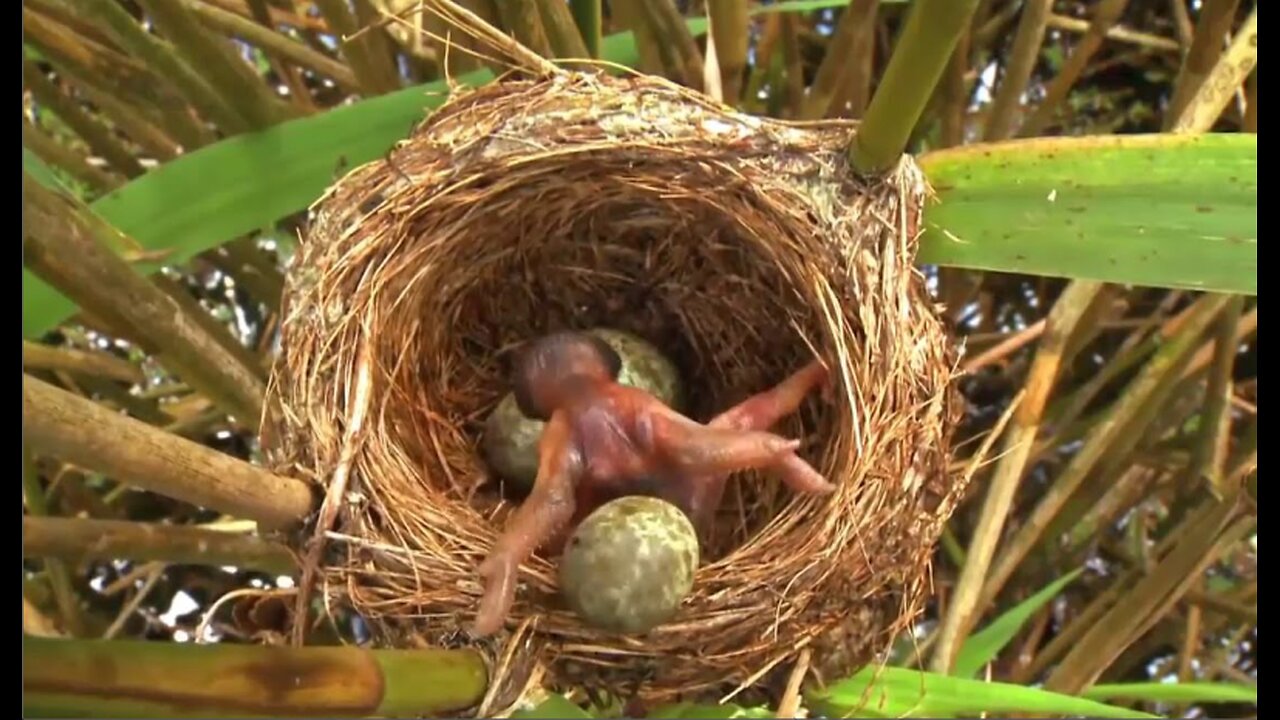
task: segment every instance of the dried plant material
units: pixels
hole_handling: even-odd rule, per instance
[[[804,647],[818,676],[846,674],[873,660],[922,608],[933,546],[963,489],[964,477],[948,471],[951,435],[961,407],[951,384],[957,359],[913,261],[927,184],[909,157],[880,179],[859,179],[844,153],[855,125],[836,121],[796,125],[745,116],[664,80],[543,69],[455,95],[383,159],[357,168],[321,198],[289,279],[281,351],[271,381],[268,456],[273,468],[327,487],[339,467],[350,460],[349,482],[319,578],[329,601],[354,605],[384,646],[473,645],[489,655],[495,691],[486,708],[510,707],[539,666],[552,686],[635,693],[640,701],[721,696],[745,683],[780,694]],[[832,399],[813,398],[776,431],[805,441],[804,457],[841,488],[826,498],[796,497],[771,478],[748,475],[732,481],[691,595],[674,621],[644,636],[621,638],[585,627],[556,596],[554,564],[539,555],[524,564],[506,640],[469,641],[466,631],[482,591],[476,568],[489,552],[513,504],[499,497],[478,451],[483,420],[508,390],[503,358],[514,345],[545,332],[604,325],[637,335],[663,349],[689,381],[689,414],[702,421],[799,368],[817,352],[833,371]],[[348,436],[362,347],[369,347],[368,415],[358,441]]]

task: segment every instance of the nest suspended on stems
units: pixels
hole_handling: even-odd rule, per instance
[[[951,388],[954,354],[913,262],[926,182],[909,157],[881,179],[859,179],[844,155],[855,126],[842,122],[791,124],[746,116],[659,78],[564,71],[541,64],[530,72],[455,95],[384,158],[354,169],[319,201],[289,278],[282,348],[272,380],[270,461],[278,470],[310,478],[329,494],[335,520],[316,579],[328,603],[347,603],[367,621],[380,646],[476,646],[491,662],[491,691],[480,712],[507,707],[532,681],[633,695],[645,700],[716,699],[738,688],[775,696],[802,654],[826,680],[868,664],[921,609],[934,542],[963,489],[947,468],[958,403]],[[482,589],[477,572],[517,500],[503,499],[479,449],[483,419],[508,390],[505,361],[514,345],[548,331],[598,326],[620,328],[653,342],[681,368],[691,417],[702,420],[774,384],[818,353],[833,371],[834,401],[813,400],[774,431],[806,440],[802,454],[840,489],[822,498],[798,497],[771,477],[733,477],[691,594],[675,620],[642,637],[620,637],[586,627],[557,597],[554,563],[537,555],[524,565],[516,603],[504,634],[479,642],[466,634]]]

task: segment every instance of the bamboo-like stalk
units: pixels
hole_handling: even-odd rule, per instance
[[[141,147],[145,154],[161,162],[173,159],[181,152],[181,146],[160,127],[136,108],[116,97],[111,93],[86,83],[80,78],[71,75],[67,78],[85,97],[103,115]]]
[[[1257,134],[1258,128],[1258,115],[1257,100],[1258,96],[1257,83],[1257,68],[1255,67],[1246,83],[1246,108],[1243,120],[1243,132]]]
[[[1256,6],[1233,39],[1230,45],[1189,98],[1169,130],[1176,133],[1205,132],[1212,126],[1257,64],[1258,38],[1257,11]]]
[[[880,0],[851,0],[848,6],[844,9],[829,41],[822,60],[816,71],[803,107],[802,117],[806,119],[817,119],[826,116],[841,85],[851,80],[852,67],[863,60],[864,48],[870,48],[874,39],[874,21]]]
[[[1243,307],[1244,297],[1234,295],[1215,323],[1214,352],[1200,427],[1188,467],[1188,479],[1194,482],[1204,480],[1220,499],[1228,494],[1226,468],[1230,423],[1229,400],[1233,390],[1232,375],[1234,360],[1238,346],[1235,340],[1236,329]]]
[[[248,125],[249,129],[261,130],[279,122],[299,115],[298,108],[283,101],[262,81],[245,61],[235,54],[227,42],[204,28],[184,0],[138,0],[163,35],[167,36],[180,56],[193,68],[200,68],[200,73],[210,86]]]
[[[800,44],[800,21],[791,13],[784,13],[780,19],[781,33],[781,49],[786,81],[786,98],[788,111],[786,118],[800,119],[805,98],[805,83],[803,59]]]
[[[912,5],[898,42],[858,131],[851,142],[848,151],[851,164],[862,174],[874,174],[885,171],[898,162],[961,36],[966,30],[979,0],[917,0]]]
[[[84,635],[84,624],[75,590],[71,583],[71,575],[65,564],[59,558],[46,558],[45,565],[54,599],[65,628],[72,636]],[[23,443],[21,448],[22,458],[22,477],[24,502],[28,515],[24,515],[24,521],[29,518],[47,518],[49,512],[45,493],[40,484],[31,450],[27,444]]]
[[[589,55],[587,47],[565,0],[535,0],[538,8],[539,17],[553,53],[560,58],[587,58]]]
[[[179,308],[177,304],[109,248],[108,243],[119,234],[78,201],[45,188],[24,172],[24,264],[82,307],[91,308],[113,326],[125,329],[130,337],[157,351],[162,363],[227,410],[247,427],[256,429],[261,419],[265,384],[254,369],[239,361]]]
[[[103,717],[171,717],[189,715],[224,717],[415,717],[456,715],[480,702],[487,685],[487,671],[481,655],[470,649],[371,650],[353,646],[294,648],[224,643],[206,644],[134,641],[70,640],[25,637],[23,641],[22,671],[24,716]]]
[[[263,51],[271,67],[283,81],[289,90],[290,99],[301,107],[304,112],[312,113],[319,109],[306,84],[299,69],[282,57],[276,51],[264,49]],[[269,9],[265,0],[247,0],[248,18],[231,12],[236,21],[243,19],[260,29],[265,30],[287,41],[287,37],[275,32]],[[204,9],[212,7],[199,0],[188,3],[189,8],[198,14]],[[295,43],[313,52],[322,58],[329,59],[328,55],[318,53],[304,41]],[[204,22],[208,23],[207,17]]]
[[[710,32],[720,70],[721,84],[724,102],[734,106],[740,101],[746,67],[750,32],[750,18],[747,0],[707,0],[707,13],[711,22]]]
[[[536,0],[502,0],[498,5],[503,27],[511,31],[518,42],[546,59],[554,56],[549,40],[543,27]]]
[[[140,384],[146,378],[139,367],[125,360],[101,352],[77,350],[72,348],[56,347],[30,341],[24,339],[22,349],[22,361],[25,368],[68,371],[73,373],[96,376],[131,384]]]
[[[160,290],[174,302],[179,312],[196,325],[198,329],[215,342],[243,368],[249,371],[256,381],[265,385],[267,375],[262,358],[256,355],[233,335],[226,325],[215,318],[201,306],[198,300],[178,281],[158,273],[149,278],[150,283]]]
[[[341,51],[359,82],[360,86],[366,95],[375,96],[398,89],[398,84],[391,83],[385,64],[374,55],[370,39],[367,35],[354,37],[359,30],[355,17],[344,0],[316,0],[315,4],[324,18],[331,32],[336,33],[342,40],[340,44]]]
[[[1026,384],[1026,394],[1013,417],[1000,460],[990,483],[979,520],[966,554],[966,560],[939,632],[930,668],[933,672],[947,674],[963,641],[980,615],[978,600],[992,558],[1011,508],[1014,495],[1025,470],[1049,396],[1064,363],[1071,362],[1066,351],[1072,336],[1078,332],[1080,323],[1104,286],[1097,282],[1077,280],[1068,285],[1055,303],[1047,318],[1045,335],[1033,361]]]
[[[676,76],[684,84],[696,90],[702,90],[704,86],[703,77],[704,60],[692,35],[679,11],[672,0],[637,0],[641,13],[646,16],[655,38],[661,47],[668,48],[674,53]]]
[[[1177,541],[1167,555],[1081,637],[1045,681],[1045,688],[1057,692],[1075,694],[1094,682],[1128,645],[1147,631],[1199,578],[1205,567],[1230,546],[1244,537],[1256,524],[1255,519],[1247,517],[1232,520],[1237,510],[1234,502],[1211,501],[1190,516],[1176,535]]]
[[[284,545],[254,536],[195,527],[96,519],[23,517],[23,556],[77,560],[104,560],[123,559],[217,566],[232,566],[282,575],[297,571],[294,555]]]
[[[1112,26],[1104,35],[1109,40],[1126,43],[1154,50],[1169,52],[1178,52],[1182,47],[1178,41],[1161,36],[1133,30],[1122,26]],[[1048,20],[1048,26],[1055,29],[1076,33],[1087,33],[1091,26],[1089,21],[1056,14],[1050,14]],[[1172,0],[1172,4],[1181,5],[1184,0]]]
[[[350,0],[355,12],[355,20],[360,27],[356,40],[365,44],[374,70],[379,73],[382,82],[389,92],[397,90],[402,86],[401,76],[396,59],[398,45],[388,32],[381,13],[369,0]]]
[[[127,484],[200,506],[256,521],[273,528],[293,524],[310,513],[314,501],[309,486],[299,480],[278,476],[258,467],[109,410],[88,399],[60,389],[29,376],[24,376],[23,399],[23,434],[33,450],[102,473]]]
[[[355,74],[348,66],[270,28],[247,18],[206,3],[191,3],[190,7],[208,27],[229,35],[235,35],[273,55],[281,60],[290,62],[333,80],[336,85],[348,92],[357,92],[358,84]]]
[[[632,32],[640,58],[639,69],[648,74],[678,77],[678,69],[674,64],[668,68],[666,56],[671,54],[670,48],[657,42],[654,32],[639,2],[611,3],[611,9],[616,22]]]
[[[1071,89],[1087,67],[1094,54],[1101,46],[1110,28],[1116,24],[1123,12],[1128,0],[1102,0],[1096,5],[1089,31],[1083,35],[1057,75],[1046,88],[1044,99],[1019,129],[1018,136],[1031,137],[1039,134],[1052,119],[1061,103],[1065,100]]]
[[[174,85],[183,96],[207,118],[228,133],[238,133],[250,129],[249,123],[230,103],[211,88],[199,74],[178,57],[172,47],[145,31],[121,5],[113,0],[85,0],[84,11],[104,25],[119,44]],[[193,147],[185,136],[180,138],[184,144]],[[202,135],[201,142],[210,138]]]
[[[602,0],[569,0],[569,8],[576,26],[582,38],[586,49],[590,57],[598,59],[600,54],[602,35]]]
[[[22,126],[22,144],[47,163],[58,167],[67,172],[96,191],[101,192],[109,191],[121,185],[123,181],[90,164],[87,159],[54,139],[31,123],[24,119]]]
[[[29,59],[23,58],[23,80],[36,102],[48,108],[81,137],[94,152],[100,155],[116,170],[127,177],[132,178],[143,174],[145,170],[130,151],[113,136],[109,130],[83,110],[76,102],[61,91]]]
[[[1091,431],[1080,451],[1074,456],[1010,540],[985,577],[982,592],[973,606],[984,607],[991,603],[1018,566],[1038,542],[1044,529],[1051,523],[1069,499],[1106,457],[1126,452],[1138,442],[1139,429],[1136,419],[1159,404],[1157,398],[1167,394],[1189,360],[1206,328],[1227,303],[1226,297],[1206,296],[1198,301],[1178,336],[1162,347],[1129,385],[1123,394]]]
[[[1053,4],[1053,0],[1029,0],[1022,5],[1021,16],[1005,70],[990,109],[983,139],[990,142],[1006,139],[1013,134],[1015,114],[1021,104],[1021,99],[1032,74],[1042,46],[1048,18]]]
[[[1174,92],[1166,109],[1165,130],[1172,129],[1183,113],[1187,104],[1204,83],[1210,73],[1217,64],[1223,50],[1223,43],[1231,29],[1240,0],[1205,0],[1200,9],[1192,41],[1174,83]]]

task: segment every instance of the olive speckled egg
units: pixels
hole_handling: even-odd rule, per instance
[[[482,439],[482,448],[488,464],[498,475],[524,489],[531,487],[536,477],[538,462],[538,443],[545,423],[525,417],[520,411],[513,394],[509,392],[498,404],[487,420]],[[645,390],[673,408],[679,409],[683,401],[683,386],[676,366],[651,344],[640,338],[622,331],[604,328],[596,328],[588,331],[604,340],[619,353],[622,360],[618,383]]]
[[[628,634],[644,633],[673,618],[692,587],[695,572],[699,563],[699,543],[694,527],[682,511],[673,504],[652,497],[628,496],[606,503],[585,518],[570,537],[559,564],[560,591],[570,608],[586,623],[603,630]]]

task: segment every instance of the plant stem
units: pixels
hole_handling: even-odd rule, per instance
[[[588,57],[588,50],[565,0],[536,0],[540,19],[555,57],[584,59]]]
[[[399,85],[387,77],[390,72],[393,79],[394,73],[385,67],[389,60],[380,60],[374,54],[368,35],[354,37],[359,29],[355,18],[345,0],[316,0],[315,4],[326,21],[330,31],[336,33],[341,40],[340,44],[341,50],[365,94],[370,97],[397,90]]]
[[[1242,296],[1233,296],[1216,322],[1213,346],[1214,352],[1204,407],[1201,413],[1201,423],[1193,448],[1188,470],[1188,478],[1193,484],[1205,481],[1220,499],[1230,493],[1225,486],[1227,453],[1230,430],[1229,399],[1232,393],[1232,374],[1237,348],[1235,335],[1244,300]]]
[[[101,717],[173,717],[189,715],[231,717],[415,717],[456,715],[480,702],[486,688],[487,672],[481,656],[473,650],[371,650],[355,647],[323,647],[295,648],[220,643],[204,645],[138,641],[65,640],[24,637],[22,665],[24,715],[28,716]]]
[[[1104,286],[1099,282],[1073,281],[1059,297],[1047,319],[1045,336],[1037,351],[1026,381],[1027,393],[1013,417],[1013,424],[1006,436],[1001,459],[992,478],[978,523],[966,554],[966,560],[942,626],[931,662],[932,672],[947,674],[962,643],[985,606],[977,604],[990,563],[1010,510],[1015,492],[1022,477],[1037,434],[1044,409],[1062,366],[1072,359],[1064,354],[1072,336],[1079,331],[1079,324]]]
[[[54,139],[31,123],[24,119],[22,123],[22,144],[33,152],[44,161],[65,171],[97,192],[104,192],[114,189],[122,184],[121,180],[88,163],[87,159]]]
[[[1224,39],[1230,31],[1240,0],[1205,0],[1200,9],[1192,42],[1174,83],[1174,91],[1165,112],[1165,130],[1171,129],[1181,117],[1189,101],[1202,86],[1222,54]]]
[[[132,363],[102,352],[86,351],[63,347],[56,347],[24,340],[22,350],[23,368],[54,370],[61,370],[84,375],[96,376],[131,384],[139,384],[145,381],[145,377],[140,368]]]
[[[569,0],[569,8],[589,56],[596,59],[600,58],[600,49],[602,34],[602,0]]]
[[[912,4],[905,26],[864,118],[849,147],[849,159],[854,168],[864,174],[879,174],[898,162],[916,125],[938,82],[962,33],[966,32],[979,0],[918,0]]]
[[[109,520],[29,517],[23,517],[23,554],[29,557],[106,560],[123,559],[217,566],[234,566],[282,575],[289,574],[297,570],[293,556],[285,546],[253,536],[194,527]]]
[[[73,636],[84,635],[84,623],[79,607],[78,598],[71,581],[71,575],[64,562],[56,558],[46,558],[45,564],[55,601],[65,628]],[[32,517],[44,519],[49,515],[45,492],[40,483],[31,449],[28,444],[23,443],[21,448],[22,456],[22,477],[25,506],[29,515],[24,515],[24,522]]]
[[[1021,105],[1021,98],[1024,93],[1040,53],[1049,14],[1053,4],[1052,0],[1029,0],[1023,3],[1018,28],[1006,67],[990,109],[989,117],[985,130],[984,139],[989,142],[1007,139],[1013,132],[1015,112]]]
[[[222,453],[165,432],[140,421],[117,414],[88,399],[60,389],[29,376],[24,376],[23,401],[23,435],[35,451],[108,475],[121,482],[200,506],[256,521],[273,528],[289,525],[308,515],[313,505],[311,489],[300,480],[282,477]]]
[[[707,13],[711,21],[711,40],[714,44],[717,61],[719,65],[724,103],[735,106],[740,100],[746,67],[750,34],[750,18],[747,0],[707,0]]]
[[[1169,130],[1175,133],[1208,132],[1241,85],[1256,66],[1258,58],[1258,40],[1257,11],[1255,7],[1225,52],[1196,89]]]
[[[1022,137],[1036,136],[1051,121],[1060,104],[1066,99],[1071,89],[1087,67],[1094,54],[1101,46],[1107,34],[1123,12],[1128,0],[1101,0],[1095,7],[1094,16],[1088,32],[1083,35],[1057,75],[1046,88],[1044,99],[1031,115],[1022,125],[1017,134]]]
[[[107,225],[82,203],[45,188],[24,172],[24,264],[79,305],[107,318],[111,326],[125,329],[130,338],[159,353],[161,363],[225,408],[245,426],[256,429],[261,419],[265,386],[258,371],[237,359],[181,310],[180,306],[108,248],[107,243],[120,237],[119,231]]]
[[[109,130],[90,116],[71,98],[59,90],[34,63],[24,57],[23,62],[23,80],[37,102],[49,109],[78,134],[94,152],[106,159],[109,164],[126,177],[132,178],[141,175],[145,170],[130,151],[110,134]]]
[[[191,9],[211,28],[227,34],[240,36],[245,40],[285,60],[329,78],[346,92],[358,92],[358,83],[355,73],[346,65],[312,49],[306,45],[242,16],[202,2],[190,4]]]
[[[851,0],[848,7],[844,9],[829,41],[822,60],[817,69],[804,105],[803,119],[818,119],[826,116],[841,86],[850,81],[854,66],[863,61],[873,44],[875,19],[880,0]]]
[[[171,47],[143,29],[124,7],[114,0],[88,0],[85,4],[86,11],[104,25],[121,46],[173,83],[200,112],[228,133],[239,133],[250,129],[251,125],[229,102],[206,83],[204,78],[178,56]]]
[[[637,0],[642,14],[646,15],[657,41],[662,47],[667,48],[674,54],[677,77],[686,85],[696,90],[703,90],[703,58],[694,39],[673,0]]]
[[[1083,446],[1045,493],[984,578],[983,590],[975,606],[984,607],[993,602],[1005,583],[1037,543],[1045,530],[1079,487],[1106,458],[1126,451],[1139,441],[1140,429],[1134,419],[1159,404],[1158,399],[1167,394],[1196,347],[1205,329],[1226,304],[1226,297],[1209,295],[1201,298],[1177,337],[1161,348],[1129,385],[1121,397],[1089,434]]]

